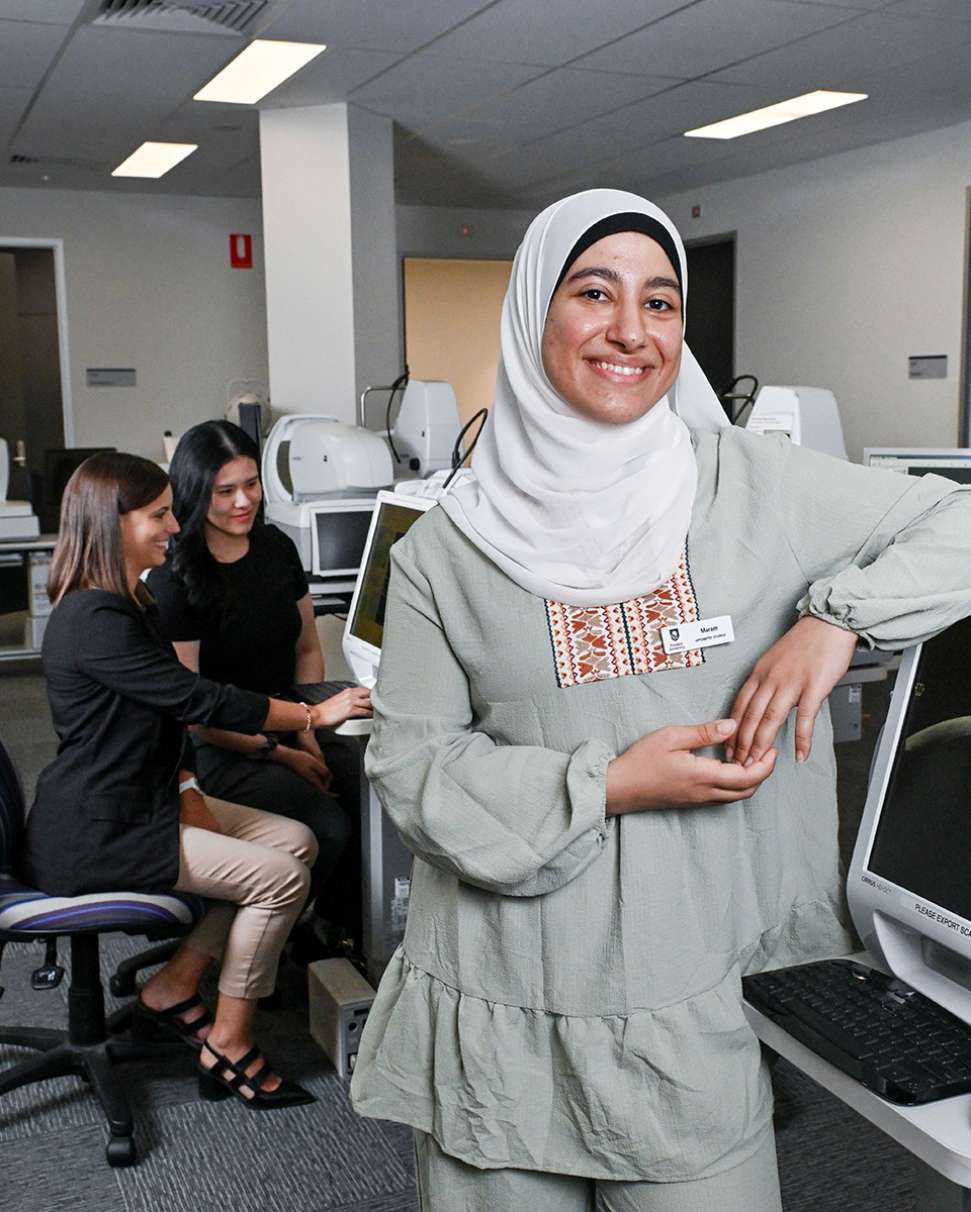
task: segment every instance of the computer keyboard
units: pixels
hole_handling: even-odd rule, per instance
[[[742,979],[745,1000],[805,1045],[869,1089],[887,1099],[905,1105],[920,1104],[971,1092],[971,1027],[899,980],[850,960],[830,960],[757,974]]]

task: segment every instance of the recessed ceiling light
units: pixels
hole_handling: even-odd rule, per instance
[[[868,94],[818,90],[791,99],[685,132],[685,137],[718,139],[727,140],[867,99]]]
[[[198,145],[186,143],[162,142],[149,142],[144,143],[114,170],[111,175],[117,177],[160,178],[197,149]]]
[[[325,50],[327,45],[271,40],[255,40],[193,96],[195,100],[241,104],[254,104]]]

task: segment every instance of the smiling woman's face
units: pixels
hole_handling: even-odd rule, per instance
[[[541,360],[551,384],[565,402],[589,419],[611,424],[624,424],[642,417],[669,391],[679,373],[682,345],[682,299],[673,265],[659,244],[641,232],[623,232],[605,237],[592,245],[573,263],[551,299],[543,334]]]

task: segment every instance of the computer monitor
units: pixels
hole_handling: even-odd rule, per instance
[[[867,801],[848,876],[847,889],[852,918],[867,949],[886,964],[892,973],[971,1024],[971,620],[963,620],[933,639],[904,653],[871,772]]]
[[[971,448],[865,448],[863,462],[867,466],[893,470],[914,476],[921,476],[931,473],[939,474],[962,484],[971,484]]]
[[[418,517],[436,503],[435,499],[412,497],[387,491],[379,491],[362,557],[361,568],[345,625],[342,646],[346,660],[361,685],[374,686],[382,647],[385,612],[390,575],[390,554],[392,545],[407,532]]]
[[[342,577],[355,578],[360,568],[375,502],[373,497],[336,499],[326,502],[318,502],[309,507],[311,538],[311,577],[325,580]]]

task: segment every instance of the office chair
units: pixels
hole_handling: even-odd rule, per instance
[[[130,1024],[133,1003],[106,1019],[100,970],[99,935],[115,931],[157,939],[183,935],[205,914],[207,902],[190,894],[98,893],[72,897],[53,897],[21,883],[12,872],[24,818],[23,792],[15,767],[0,742],[0,958],[7,942],[46,942],[46,964],[34,973],[34,988],[54,988],[64,973],[56,964],[56,939],[70,938],[71,960],[67,1032],[37,1027],[0,1027],[0,1044],[29,1048],[41,1053],[0,1070],[0,1096],[23,1086],[66,1074],[81,1076],[91,1087],[107,1118],[110,1134],[105,1153],[110,1166],[130,1166],[136,1159],[131,1110],[115,1066],[125,1061],[142,1059],[163,1054],[185,1054],[184,1044],[138,1040],[111,1034]]]

